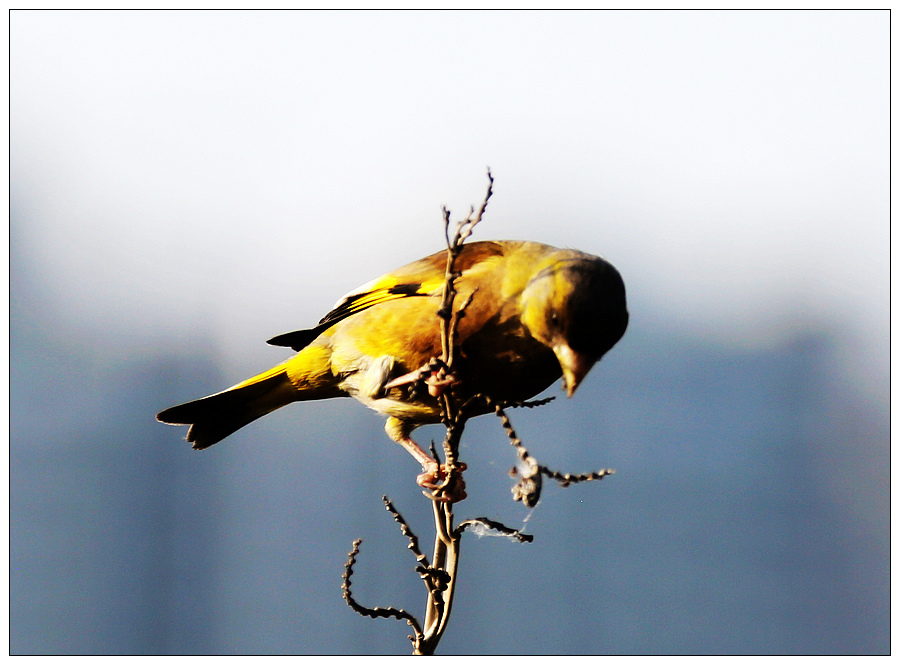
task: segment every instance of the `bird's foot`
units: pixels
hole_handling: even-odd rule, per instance
[[[446,465],[432,461],[423,465],[424,472],[417,476],[417,484],[431,492],[429,498],[443,502],[454,503],[464,500],[467,496],[465,489],[465,483],[462,473],[467,467],[464,463],[456,462],[451,474],[451,468]]]
[[[460,382],[443,362],[438,359],[433,360],[419,369],[396,378],[385,384],[384,391],[397,387],[408,385],[414,386],[420,382],[424,382],[430,396],[435,397],[442,395],[447,388]]]
[[[440,397],[444,392],[448,388],[459,383],[458,379],[451,373],[437,372],[428,377],[425,382],[428,387],[428,392],[431,397]]]

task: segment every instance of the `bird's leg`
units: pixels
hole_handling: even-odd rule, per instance
[[[432,490],[443,488],[448,478],[449,470],[446,465],[440,464],[409,436],[413,427],[409,422],[393,417],[389,417],[386,424],[385,429],[390,438],[405,448],[421,465],[424,473],[418,475],[416,479],[417,485]],[[456,474],[455,487],[447,493],[442,500],[456,502],[466,498],[465,487],[461,474]],[[455,468],[460,472],[466,470],[466,465],[458,461]]]
[[[432,359],[429,363],[420,368],[392,380],[384,385],[384,390],[405,385],[414,385],[422,381],[428,386],[428,394],[434,397],[440,396],[448,387],[458,383],[457,378],[452,374],[447,366],[439,359]]]

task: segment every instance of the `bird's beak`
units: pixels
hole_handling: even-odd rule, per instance
[[[572,348],[565,344],[560,344],[552,348],[562,369],[566,392],[569,397],[571,397],[593,365],[596,360],[583,354],[576,352]]]

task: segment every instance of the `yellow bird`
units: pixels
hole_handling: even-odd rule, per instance
[[[417,482],[430,487],[442,474],[436,461],[409,437],[417,426],[440,421],[439,401],[427,391],[413,390],[414,375],[441,353],[439,310],[445,277],[446,251],[442,251],[386,274],[343,297],[315,328],[282,334],[267,343],[293,348],[298,353],[283,363],[219,393],[164,410],[156,418],[163,423],[191,425],[186,437],[196,450],[207,448],[254,420],[292,402],[350,396],[388,417],[385,429],[390,438],[405,447],[424,468]],[[604,259],[578,251],[523,241],[485,241],[466,244],[456,260],[458,304],[473,296],[459,321],[452,390],[459,403],[480,392],[500,402],[529,400],[562,376],[566,393],[571,396],[595,363],[624,335],[628,320],[624,284],[618,271]]]

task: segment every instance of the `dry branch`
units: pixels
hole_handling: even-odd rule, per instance
[[[453,505],[465,498],[462,474],[467,467],[458,460],[459,445],[467,420],[486,404],[494,410],[519,458],[519,462],[512,472],[521,478],[513,489],[514,498],[529,507],[535,506],[540,499],[542,475],[565,485],[599,479],[614,472],[609,470],[577,475],[559,473],[541,465],[527,452],[503,409],[542,406],[554,398],[514,403],[499,403],[484,395],[477,395],[458,405],[452,392],[456,379],[453,374],[458,323],[478,291],[474,292],[454,311],[456,294],[455,282],[459,275],[454,266],[465,242],[472,234],[473,228],[481,221],[492,193],[493,177],[488,169],[488,189],[479,210],[471,209],[467,218],[458,223],[452,237],[450,231],[450,211],[443,207],[447,257],[444,285],[440,306],[436,313],[440,321],[442,358],[434,358],[418,372],[414,386],[417,390],[426,385],[430,394],[438,397],[446,432],[443,443],[445,479],[442,485],[426,495],[432,502],[435,526],[435,539],[431,563],[419,549],[418,538],[387,497],[383,497],[386,509],[392,514],[417,561],[416,571],[424,583],[427,591],[425,617],[422,624],[406,610],[391,608],[366,608],[355,601],[350,591],[350,580],[361,540],[354,543],[345,568],[342,586],[347,603],[358,613],[373,618],[393,618],[406,621],[413,629],[413,653],[421,655],[433,654],[448,624],[456,585],[462,533],[467,531],[507,537],[518,542],[531,542],[534,537],[485,517],[467,519],[454,528]],[[433,441],[431,447],[433,458],[441,464]]]

